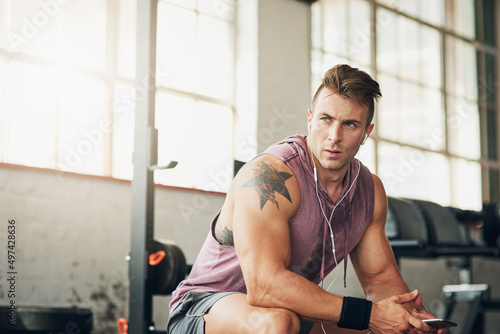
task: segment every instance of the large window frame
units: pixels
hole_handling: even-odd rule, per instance
[[[132,176],[133,132],[136,92],[145,89],[135,82],[135,25],[136,19],[135,0],[57,1],[44,2],[29,0],[21,5],[12,0],[0,0],[0,162],[54,170],[60,177],[66,173],[77,173],[129,180]],[[182,45],[182,39],[175,40],[176,44],[166,48],[163,40],[157,40],[158,49],[156,78],[157,124],[159,131],[159,165],[171,159],[179,162],[175,170],[155,172],[155,183],[166,185],[224,192],[229,185],[220,182],[220,174],[232,171],[235,103],[234,99],[236,2],[232,0],[202,1],[158,0],[158,37],[178,35],[183,26],[169,24],[167,19],[176,20],[169,12],[182,13],[191,18],[195,27],[193,45]],[[176,68],[187,69],[185,58],[192,61],[194,68],[203,62],[212,66],[198,67],[196,73],[173,75],[172,70]],[[216,48],[209,49],[207,38],[223,35]],[[221,93],[220,85],[210,83],[224,80],[226,90]],[[217,78],[213,73],[218,70],[225,72],[225,78]],[[207,132],[215,118],[217,122],[213,133]],[[183,137],[182,128],[190,131],[190,136]],[[185,109],[180,110],[177,101],[184,102]],[[171,66],[165,70],[166,57]],[[187,86],[178,84],[183,79]],[[210,152],[215,158],[209,160]]]
[[[360,159],[382,178],[388,195],[432,200],[441,204],[480,210],[483,202],[495,202],[499,200],[499,153],[498,136],[500,107],[498,102],[499,90],[497,86],[500,54],[498,36],[491,32],[500,8],[492,2],[485,0],[452,1],[444,0],[431,2],[423,1],[364,0],[346,1],[342,0],[320,1],[313,3],[312,90],[315,90],[325,70],[337,63],[345,62],[368,72],[381,84],[383,96],[377,108],[374,120],[375,128],[367,144],[360,152]],[[336,36],[334,41],[328,40],[328,36]],[[360,19],[355,16],[364,15],[366,19]],[[465,76],[451,75],[465,72]],[[393,51],[382,55],[383,50]],[[461,57],[466,49],[466,59]],[[433,101],[424,106],[423,101]]]

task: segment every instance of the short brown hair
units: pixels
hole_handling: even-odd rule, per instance
[[[312,108],[314,109],[317,97],[324,88],[329,88],[333,93],[337,93],[344,98],[353,99],[362,106],[368,107],[368,117],[366,126],[369,126],[373,118],[375,102],[382,96],[378,83],[374,80],[366,73],[358,69],[345,64],[339,64],[328,70],[325,74],[322,82],[315,94],[312,101]]]

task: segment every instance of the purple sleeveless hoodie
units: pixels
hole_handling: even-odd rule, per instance
[[[288,269],[293,272],[317,284],[335,267],[329,228],[319,205],[313,171],[306,146],[305,136],[293,135],[269,147],[263,154],[269,154],[278,157],[289,166],[297,180],[301,191],[301,201],[299,211],[290,223],[291,259]],[[346,196],[335,209],[331,222],[334,234],[335,251],[338,264],[344,259],[344,282],[347,263],[347,256],[359,242],[372,219],[374,207],[374,186],[371,172],[356,159],[353,159],[344,179],[341,198],[348,192]],[[192,290],[222,292],[237,292],[246,293],[246,287],[234,246],[222,246],[212,235],[220,212],[218,212],[212,221],[210,231],[187,279],[180,283],[172,295],[169,311],[173,311],[185,295]],[[329,218],[336,203],[332,202],[322,185],[318,181],[318,192],[326,217]],[[359,174],[354,184],[353,183],[360,167]]]

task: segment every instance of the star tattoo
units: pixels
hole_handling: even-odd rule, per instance
[[[291,202],[292,202],[289,192],[285,185],[285,181],[293,175],[285,172],[280,172],[267,163],[266,162],[262,162],[259,168],[254,170],[254,174],[252,178],[245,183],[242,187],[253,187],[259,195],[260,201],[260,206],[261,210],[268,200],[279,208],[278,202],[276,198],[276,193],[280,194]]]

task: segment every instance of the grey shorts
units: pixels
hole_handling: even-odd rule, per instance
[[[167,334],[205,334],[205,322],[203,317],[218,300],[234,292],[230,292],[216,293],[208,291],[189,291],[183,299],[171,313],[167,326]]]
[[[202,291],[189,291],[178,306],[171,313],[167,326],[167,334],[205,334],[205,322],[203,317],[217,301],[226,296],[235,293],[233,292],[226,292],[218,293]],[[301,321],[301,329],[300,334],[308,334],[312,328],[313,323]]]

